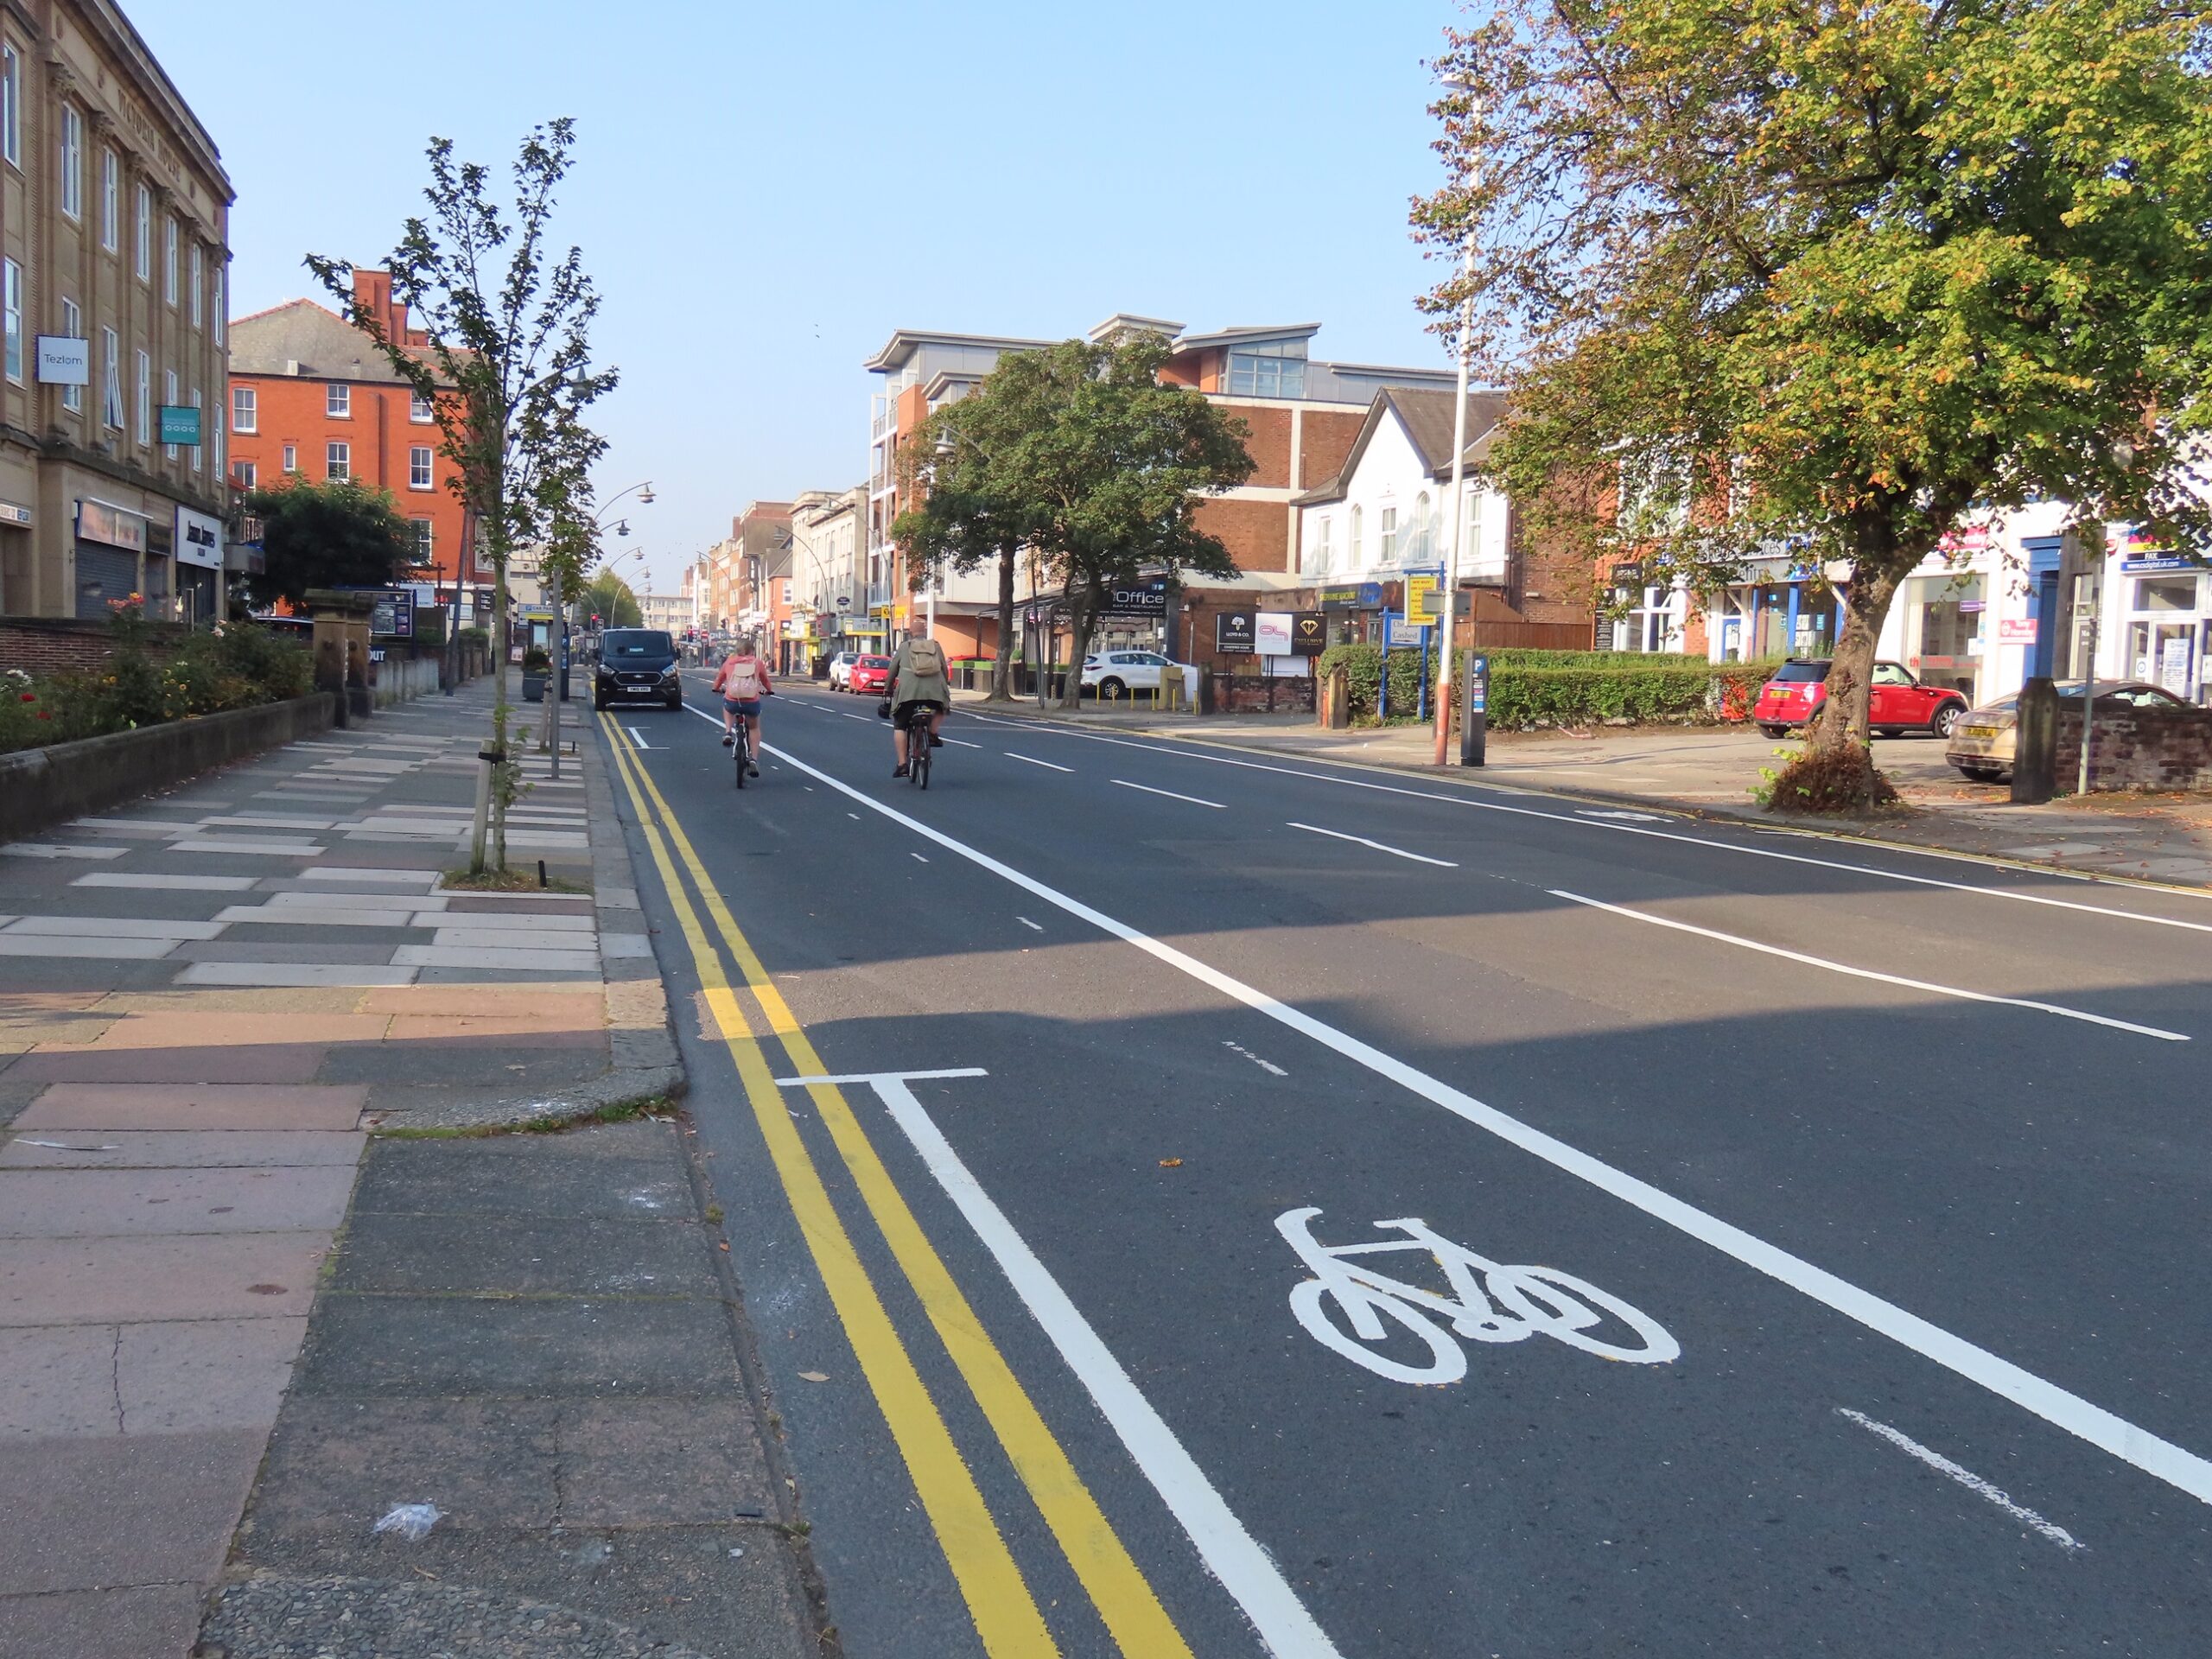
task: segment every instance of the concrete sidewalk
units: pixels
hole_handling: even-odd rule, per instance
[[[591,1132],[620,1143],[524,1135],[478,1173],[470,1204],[426,1205],[406,1192],[489,1142],[371,1142],[370,1130],[562,1122],[674,1095],[682,1079],[624,846],[590,741],[552,780],[544,756],[524,756],[531,788],[511,817],[510,857],[581,890],[492,894],[446,889],[441,873],[462,862],[486,687],[275,751],[128,809],[0,848],[0,1659],[183,1655],[194,1648],[210,1592],[226,1580],[209,1649],[238,1654],[349,1651],[340,1637],[385,1629],[394,1653],[439,1650],[409,1634],[433,1628],[453,1651],[673,1651],[606,1613],[563,1612],[498,1565],[529,1546],[499,1523],[512,1460],[461,1456],[461,1425],[510,1418],[500,1376],[530,1345],[488,1303],[385,1297],[374,1338],[347,1338],[390,1274],[435,1286],[437,1270],[480,1276],[469,1296],[518,1296],[515,1223],[550,1185],[568,1224],[653,1192],[658,1232],[601,1229],[572,1244],[602,1275],[653,1276],[689,1250],[671,1294],[691,1312],[639,1319],[638,1351],[578,1370],[642,1395],[686,1319],[679,1365],[729,1407],[702,1432],[722,1455],[693,1461],[703,1492],[759,1490],[769,1478],[741,1376],[734,1288],[719,1277],[678,1126],[664,1118]],[[323,1531],[383,1546],[375,1520],[435,1484],[448,1538],[473,1537],[479,1550],[429,1616],[416,1591],[393,1605],[375,1575],[299,1592],[286,1524],[257,1520],[232,1556],[232,1534],[267,1452],[276,1517],[320,1512]],[[340,1403],[363,1425],[396,1360],[441,1353],[442,1381],[412,1390],[410,1446],[446,1446],[447,1469],[408,1465],[396,1440],[371,1465],[291,1458],[293,1417]],[[574,1457],[651,1470],[637,1431],[571,1414],[558,1425]],[[759,1627],[799,1628],[799,1571],[780,1551],[760,1549],[769,1580]],[[502,1629],[548,1630],[548,1617],[575,1639],[505,1649],[482,1646]],[[606,1607],[645,1609],[626,1569],[596,1597]],[[570,1513],[620,1519],[635,1484],[603,1479],[616,1497]],[[286,1390],[304,1343],[315,1407]],[[314,1563],[323,1578],[360,1561],[327,1549]],[[415,1561],[385,1560],[410,1587],[431,1577]]]

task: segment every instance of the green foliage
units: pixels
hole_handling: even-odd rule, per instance
[[[255,606],[265,607],[280,598],[296,606],[311,588],[385,587],[400,578],[416,547],[412,529],[397,511],[391,494],[351,480],[315,483],[295,473],[273,487],[253,491],[245,498],[245,511],[262,520],[265,571],[242,578]]]
[[[627,582],[610,571],[601,570],[585,585],[580,596],[588,614],[599,616],[604,627],[636,627],[643,625],[642,607],[635,594]]]
[[[1789,757],[1781,770],[1762,768],[1761,785],[1753,788],[1754,798],[1761,806],[1777,813],[1833,815],[1863,813],[1902,804],[1899,795],[1885,774],[1875,767],[1869,747],[1853,744],[1775,753]]]
[[[1506,650],[1484,652],[1491,661],[1487,721],[1500,729],[1582,726],[1623,720],[1637,723],[1688,723],[1745,716],[1770,668],[1765,664],[1713,664],[1702,658],[1673,654]],[[1378,645],[1332,645],[1318,660],[1317,673],[1325,677],[1342,667],[1356,719],[1376,719],[1383,652]],[[1424,678],[1433,692],[1434,656],[1424,665],[1418,650],[1393,648],[1389,653],[1389,708],[1383,718],[1412,717]]]
[[[0,678],[0,753],[67,741],[304,696],[312,687],[312,662],[306,650],[248,622],[185,635],[164,658],[152,630],[133,606],[117,612],[109,657],[97,670],[40,677],[13,671]]]
[[[1414,716],[1424,683],[1433,690],[1435,664],[1433,652],[1426,659],[1417,649],[1392,646],[1388,654],[1389,707],[1386,711],[1379,709],[1385,652],[1381,645],[1373,644],[1344,644],[1329,646],[1317,661],[1316,672],[1324,680],[1340,668],[1345,674],[1351,710],[1359,721]]]

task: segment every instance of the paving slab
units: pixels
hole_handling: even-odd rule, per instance
[[[234,1428],[265,1432],[275,1422],[308,1326],[305,1316],[129,1323],[116,1328],[114,1393],[120,1405],[123,1433],[132,1435]]]
[[[0,1170],[77,1168],[92,1170],[224,1167],[353,1167],[359,1161],[367,1137],[360,1132],[287,1131],[207,1133],[106,1131],[95,1135],[55,1132],[41,1137],[22,1133],[0,1144]]]
[[[318,1045],[268,1044],[252,1047],[187,1048],[100,1048],[92,1046],[27,1054],[15,1064],[16,1080],[41,1082],[275,1084],[308,1082],[315,1079],[328,1051]],[[212,968],[238,965],[210,963],[196,966]]]
[[[10,1330],[0,1344],[0,1445],[22,1438],[120,1434],[123,1431],[122,1414],[114,1382],[118,1327],[104,1323]]]
[[[457,1295],[498,1293],[521,1295],[717,1297],[721,1287],[705,1232],[687,1219],[491,1217],[475,1215],[356,1213],[347,1231],[346,1247],[337,1260],[333,1285],[347,1292]]]
[[[432,1084],[451,1090],[474,1089],[498,1096],[579,1083],[605,1072],[607,1058],[603,1046],[557,1048],[535,1042],[521,1046],[518,1039],[505,1043],[400,1045],[385,1042],[371,1047],[343,1047],[331,1050],[319,1076],[331,1083],[363,1082],[374,1084],[380,1101],[387,1085]]]
[[[207,1582],[219,1568],[261,1455],[266,1431],[230,1429],[149,1435],[0,1440],[0,1513],[10,1516],[8,1548],[0,1551],[0,1597],[167,1582]]]
[[[192,962],[176,975],[175,982],[180,986],[364,987],[409,985],[416,982],[416,969],[364,964],[244,961]]]
[[[596,970],[600,962],[594,950],[529,950],[476,942],[493,936],[474,935],[468,943],[456,943],[452,930],[441,929],[435,944],[400,945],[394,955],[395,965],[429,968],[491,969],[518,969],[572,972]]]
[[[343,1219],[355,1172],[348,1167],[287,1167],[166,1169],[79,1167],[47,1170],[0,1169],[0,1238],[48,1238],[314,1230],[334,1231]]]
[[[201,1615],[202,1586],[194,1584],[159,1584],[21,1596],[0,1596],[0,1659],[147,1659],[185,1653],[193,1643]]]
[[[330,1239],[326,1234],[298,1232],[0,1241],[0,1327],[186,1319],[270,1319],[303,1315],[308,1311]]]
[[[102,1049],[264,1045],[270,1038],[281,1038],[285,1045],[372,1041],[382,1039],[390,1022],[387,1016],[347,1012],[294,1013],[279,1020],[258,1013],[180,1008],[173,1010],[130,1012],[117,1021],[96,1045]]]

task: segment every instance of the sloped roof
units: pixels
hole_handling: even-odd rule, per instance
[[[1451,473],[1454,416],[1454,391],[1393,386],[1378,392],[1337,477],[1298,496],[1300,505],[1313,505],[1342,499],[1376,431],[1384,419],[1395,415],[1430,478],[1446,480]],[[1478,467],[1489,454],[1491,438],[1509,409],[1505,393],[1493,391],[1470,391],[1466,404],[1465,465]]]
[[[310,300],[297,299],[229,323],[229,368],[233,374],[286,375],[289,363],[297,362],[300,378],[404,384],[372,339],[334,312]]]

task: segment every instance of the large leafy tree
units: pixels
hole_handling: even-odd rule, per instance
[[[590,614],[597,616],[606,627],[634,627],[643,625],[643,609],[633,589],[626,581],[608,570],[601,570],[580,591]]]
[[[396,372],[432,405],[454,472],[451,486],[470,512],[494,575],[499,626],[492,750],[504,755],[508,744],[507,564],[516,549],[546,542],[554,516],[607,446],[584,419],[587,409],[616,385],[615,371],[593,367],[590,329],[600,300],[576,246],[556,257],[549,240],[557,189],[569,168],[575,124],[565,118],[531,130],[512,164],[512,208],[493,200],[491,171],[480,163],[455,162],[451,140],[434,137],[429,147],[428,216],[410,217],[387,262],[394,298],[406,305],[423,339],[393,338],[384,315],[354,302],[350,263],[315,254],[306,261],[353,325],[370,335]],[[471,869],[505,868],[505,814],[518,787],[518,766],[503,760],[474,827]]]
[[[1077,339],[1003,359],[973,397],[943,412],[944,424],[908,452],[909,479],[933,493],[933,463],[944,458],[947,499],[933,518],[927,502],[901,519],[918,532],[923,559],[911,574],[926,576],[930,557],[1001,560],[1001,658],[1011,626],[1012,546],[1034,553],[1065,590],[1075,662],[1086,653],[1113,587],[1148,574],[1233,575],[1236,569],[1224,545],[1196,522],[1200,501],[1245,481],[1255,466],[1244,445],[1247,427],[1196,392],[1160,383],[1166,342],[1145,334],[1109,343]],[[980,412],[966,439],[957,411],[972,405]],[[1071,673],[1063,695],[1067,706],[1080,701],[1079,678]]]
[[[1419,232],[1442,248],[1475,242],[1472,266],[1428,296],[1440,316],[1471,301],[1478,370],[1515,388],[1515,415],[1491,469],[1557,535],[1578,538],[1596,563],[1634,559],[1651,581],[1679,573],[1709,588],[1753,553],[1781,550],[1847,568],[1845,617],[1814,752],[1866,751],[1868,680],[1878,632],[1900,583],[1966,518],[2044,495],[2074,503],[2083,523],[2126,518],[2191,549],[2212,543],[2201,455],[2212,336],[2212,111],[2205,4],[2187,0],[1491,0],[1439,62],[1448,92],[1437,105],[1454,182],[1414,207]]]
[[[279,598],[296,606],[312,588],[384,587],[399,580],[412,558],[416,544],[413,530],[398,512],[390,493],[348,479],[315,484],[295,474],[277,486],[250,492],[244,510],[260,521],[264,570],[246,579],[251,604],[265,607]]]

